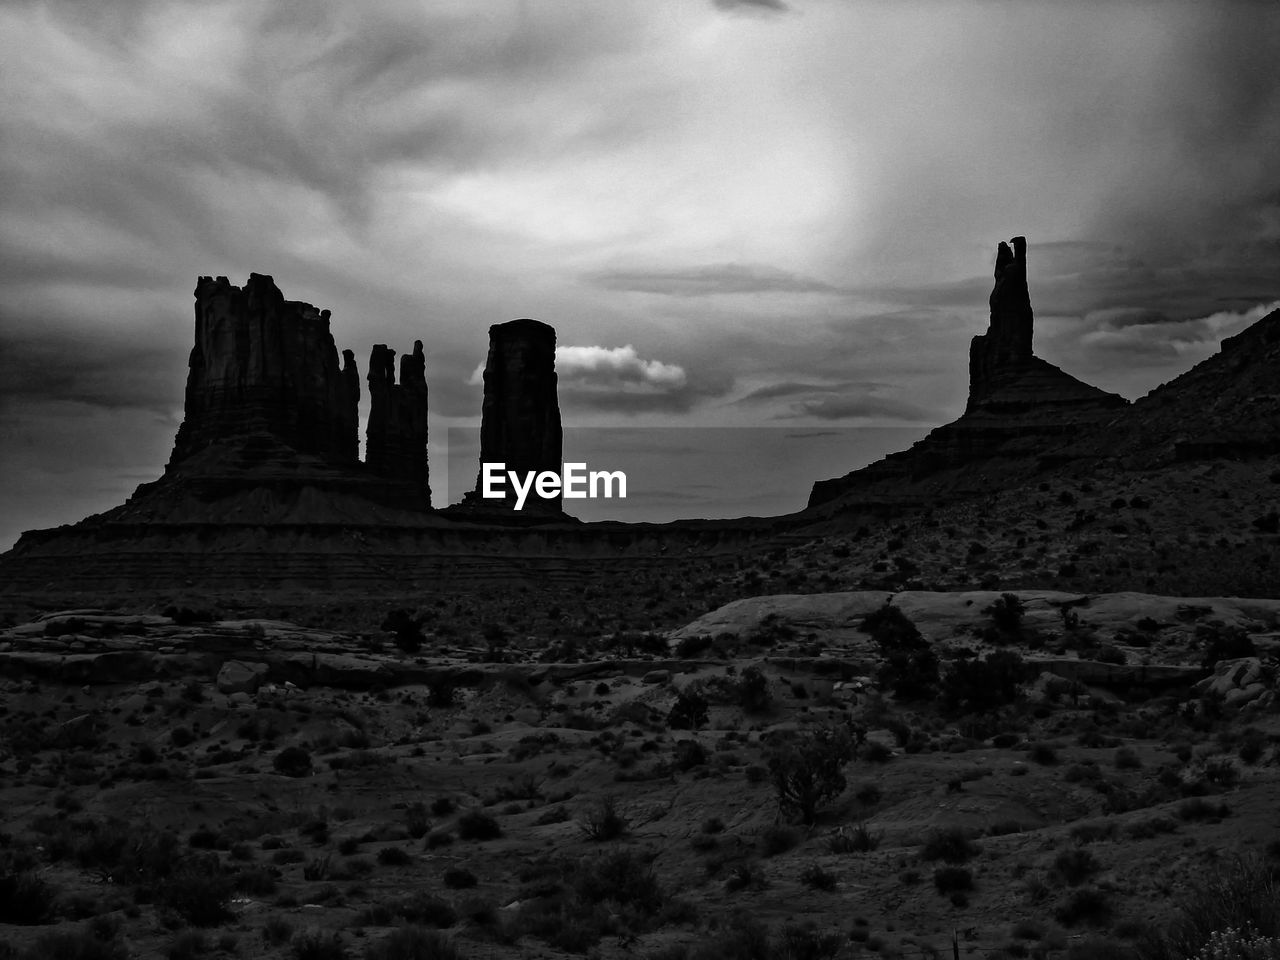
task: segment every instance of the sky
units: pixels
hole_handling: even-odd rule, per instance
[[[64,524],[115,505],[163,470],[180,416],[197,276],[271,274],[287,297],[330,309],[337,347],[354,349],[363,375],[371,344],[426,345],[434,476],[443,478],[477,426],[488,325],[528,315],[557,327],[561,406],[568,437],[634,438],[649,467],[630,519],[781,513],[804,506],[809,480],[842,474],[958,415],[965,405],[967,340],[985,329],[995,243],[1026,235],[1038,354],[1081,378],[1134,399],[1193,365],[1280,300],[1280,6],[1268,2],[1048,0],[432,0],[111,0],[0,0],[0,502],[0,550],[25,529]],[[689,449],[736,437],[692,477]],[[565,459],[608,450],[585,443]]]

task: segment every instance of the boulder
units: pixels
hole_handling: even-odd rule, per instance
[[[223,664],[217,675],[216,684],[219,692],[230,695],[240,693],[251,694],[256,692],[262,684],[268,671],[268,665],[264,663],[255,663],[233,660]]]

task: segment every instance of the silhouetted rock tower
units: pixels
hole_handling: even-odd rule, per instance
[[[563,439],[555,367],[555,329],[549,325],[533,319],[518,319],[489,327],[490,342],[483,377],[484,388],[480,445],[480,463],[506,463],[506,469],[523,475],[529,472],[561,472]],[[559,511],[561,497],[541,500],[531,493],[524,510],[539,506]],[[481,479],[478,474],[475,497],[481,489]]]

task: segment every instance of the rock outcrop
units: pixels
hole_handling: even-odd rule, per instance
[[[412,353],[401,356],[399,384],[395,378],[395,352],[382,343],[372,347],[368,375],[370,402],[365,463],[368,470],[377,477],[408,483],[429,501],[430,497],[427,452],[428,428],[428,394],[425,376],[425,360],[421,341],[415,341]]]
[[[990,320],[987,332],[972,339],[969,358],[969,391],[965,411],[959,419],[934,430],[914,446],[840,478],[817,482],[810,493],[809,508],[852,494],[874,502],[918,502],[948,491],[963,495],[981,491],[1013,468],[1038,466],[1045,452],[1113,419],[1129,401],[1078,380],[1033,354],[1033,314],[1027,282],[1026,239],[1018,236],[1009,244],[1001,242],[997,248],[994,285],[990,298]]]
[[[190,355],[184,416],[168,466],[169,471],[214,443],[243,440],[254,435],[269,435],[298,453],[311,454],[334,466],[354,466],[358,461],[357,433],[359,386],[352,353],[346,350],[341,368],[329,324],[330,313],[303,302],[286,300],[269,276],[254,273],[242,289],[221,278],[200,277],[195,292],[195,343]]]
[[[489,327],[490,342],[483,377],[484,388],[480,445],[481,471],[484,463],[504,463],[507,470],[521,475],[545,471],[560,472],[562,465],[562,432],[555,367],[555,329],[549,325],[533,319],[518,319]],[[531,491],[523,510],[560,513],[561,497],[541,498]],[[480,499],[482,474],[478,474],[476,489],[467,498],[472,505],[498,502]]]

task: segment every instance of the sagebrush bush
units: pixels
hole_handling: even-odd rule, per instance
[[[879,835],[873,835],[865,823],[858,823],[852,828],[841,827],[829,838],[828,847],[832,853],[842,854],[873,851],[879,844]]]
[[[1144,960],[1202,960],[1200,953],[1214,940],[1215,934],[1221,934],[1220,941],[1229,941],[1226,931],[1238,931],[1242,938],[1280,938],[1280,888],[1269,864],[1259,857],[1237,855],[1226,859],[1179,899],[1177,917],[1162,928],[1151,931],[1141,945]],[[1227,954],[1234,960],[1249,954]],[[1273,955],[1262,953],[1269,960]]]
[[[319,930],[310,930],[293,938],[291,954],[294,960],[348,960],[349,955],[340,934],[336,932],[327,935]]]
[[[972,889],[973,885],[972,873],[968,868],[956,866],[948,866],[935,869],[934,882],[936,888],[940,893],[949,894],[957,892],[964,892]]]
[[[949,827],[936,828],[927,835],[921,849],[921,856],[925,861],[940,860],[953,864],[965,863],[979,852],[981,848],[971,840],[967,831],[958,825]]]
[[[472,809],[463,814],[458,821],[458,836],[464,840],[471,840],[484,841],[496,839],[502,836],[502,830],[495,818],[478,809]]]
[[[364,960],[461,960],[461,954],[451,939],[437,931],[415,926],[404,926],[394,930],[382,941],[370,944],[364,952]]]
[[[618,810],[616,798],[610,795],[605,795],[596,804],[584,811],[578,822],[580,830],[585,838],[594,842],[604,842],[625,836],[628,830],[628,821]]]
[[[306,750],[296,746],[285,747],[273,759],[273,766],[276,771],[290,777],[298,778],[307,776],[312,770],[312,757]]]
[[[1062,851],[1055,857],[1053,868],[1055,874],[1069,886],[1078,886],[1098,871],[1101,866],[1097,860],[1089,850],[1082,848],[1075,848]]]

